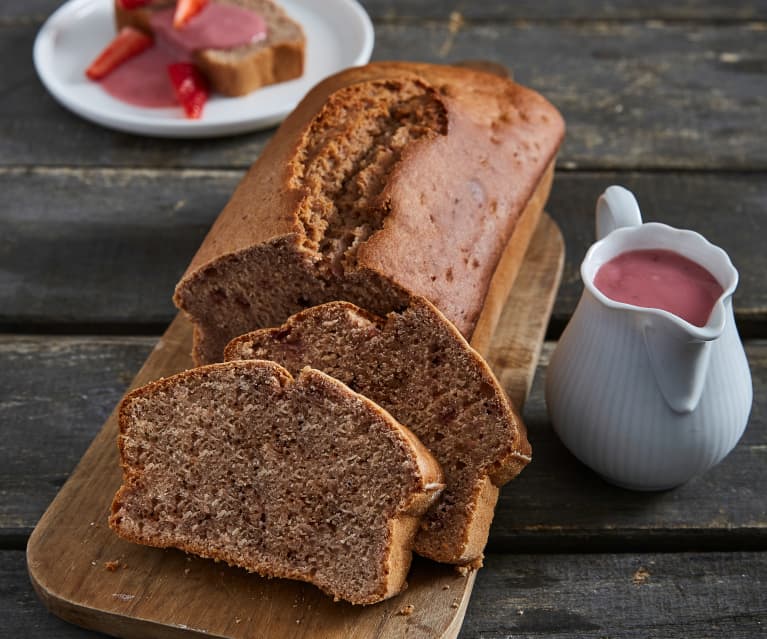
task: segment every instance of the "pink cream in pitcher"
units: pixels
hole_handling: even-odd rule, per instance
[[[600,267],[594,279],[594,285],[605,295],[615,301],[642,307],[663,309],[698,327],[705,325],[717,300],[724,290],[712,274],[695,262],[673,251],[660,249],[626,251],[611,259]]]
[[[260,14],[235,5],[211,2],[182,29],[173,28],[174,7],[153,12],[150,19],[151,28],[155,35],[155,44],[144,52],[128,60],[100,81],[103,88],[112,96],[124,102],[143,107],[174,107],[178,102],[168,78],[167,66],[175,62],[191,61],[194,50],[217,49],[227,50],[261,41],[267,37],[267,27],[265,19]]]

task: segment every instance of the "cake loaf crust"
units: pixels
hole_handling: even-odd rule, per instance
[[[127,395],[119,409],[119,442],[124,482],[114,498],[109,524],[116,533],[129,541],[157,547],[173,547],[271,577],[284,577],[313,583],[334,598],[367,605],[392,596],[403,590],[419,520],[443,488],[441,467],[415,436],[380,407],[321,372],[306,368],[295,378],[274,362],[252,361],[209,365],[154,382]]]
[[[226,360],[259,359],[274,360],[293,373],[308,365],[329,374],[379,404],[401,422],[408,425],[439,462],[445,475],[446,488],[424,519],[416,539],[415,551],[436,561],[465,565],[480,564],[500,487],[515,477],[531,459],[531,449],[524,425],[486,363],[434,306],[422,298],[414,298],[407,310],[380,318],[346,302],[334,302],[302,311],[278,328],[260,330],[237,338],[226,347]]]
[[[325,80],[312,90],[284,122],[223,209],[178,285],[173,300],[195,323],[195,357],[198,362],[219,361],[228,340],[249,330],[277,325],[303,308],[344,299],[380,315],[406,307],[413,294],[428,298],[468,338],[472,333],[496,266],[520,215],[533,196],[544,202],[551,182],[545,178],[564,134],[561,115],[542,96],[509,80],[475,70],[434,65],[391,62],[349,69]]]

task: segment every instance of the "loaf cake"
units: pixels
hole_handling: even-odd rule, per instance
[[[197,363],[220,361],[227,341],[250,330],[278,325],[303,308],[343,299],[379,315],[405,308],[413,295],[423,296],[436,305],[464,336],[471,337],[497,263],[524,210],[541,210],[550,187],[554,158],[565,129],[558,111],[540,95],[509,80],[471,69],[412,63],[377,63],[340,72],[317,85],[283,123],[224,208],[177,286],[174,301],[195,324],[194,356]]]
[[[306,42],[302,27],[289,17],[281,7],[271,0],[212,0],[217,3],[238,5],[261,15],[267,24],[267,35],[265,40],[229,49],[206,49],[194,52],[193,58],[196,65],[206,77],[213,90],[227,96],[242,96],[264,86],[299,78],[303,73]],[[119,0],[115,0],[115,17],[118,30],[125,26],[131,26],[151,34],[150,16],[152,12],[175,4],[172,0],[156,0],[147,6],[136,9],[125,9]]]
[[[265,329],[236,338],[226,349],[226,360],[240,360],[248,358],[275,360],[293,373],[307,366],[322,370],[383,407],[401,422],[407,424],[439,461],[445,475],[446,487],[440,500],[430,509],[416,538],[415,552],[441,562],[477,565],[481,560],[500,486],[514,478],[530,460],[531,452],[524,427],[486,363],[433,305],[421,298],[414,298],[407,310],[379,318],[347,302],[332,302],[300,312],[279,328]]]
[[[443,488],[440,466],[414,435],[382,409],[326,374],[306,368],[295,378],[274,362],[243,361],[205,366],[154,382],[127,395],[119,408],[119,439],[124,481],[113,502],[109,525],[124,539],[151,546],[173,547],[269,576],[296,579],[314,584],[333,597],[367,605],[394,595],[404,587],[418,521]]]

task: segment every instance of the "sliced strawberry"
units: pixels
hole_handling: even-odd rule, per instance
[[[177,0],[176,6],[173,19],[173,25],[175,29],[181,29],[196,15],[206,6],[208,0]]]
[[[199,119],[202,115],[203,108],[209,96],[209,90],[205,79],[194,64],[183,62],[168,65],[168,72],[179,102],[184,109],[187,119]]]
[[[97,80],[105,76],[128,59],[142,52],[153,44],[152,38],[140,31],[131,27],[124,27],[91,64],[86,71],[87,77],[93,80]]]
[[[127,10],[131,10],[143,7],[151,3],[153,0],[118,0],[119,4],[123,9]]]

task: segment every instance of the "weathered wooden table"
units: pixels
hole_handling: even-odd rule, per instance
[[[493,59],[513,68],[516,79],[541,91],[561,109],[569,125],[548,210],[563,230],[569,255],[536,383],[525,410],[535,462],[502,493],[485,567],[479,574],[461,637],[753,637],[767,634],[767,296],[767,179],[767,2],[690,1],[633,3],[622,0],[567,2],[441,2],[437,0],[365,0],[376,26],[375,58],[438,61]],[[272,132],[199,142],[154,140],[113,133],[80,120],[58,106],[39,83],[31,63],[34,34],[58,0],[4,0],[0,9],[0,390],[0,635],[11,637],[83,637],[95,635],[55,619],[36,599],[26,574],[24,546],[31,531],[175,312],[169,299],[174,284],[241,175]],[[567,453],[550,429],[541,392],[547,359],[580,294],[578,266],[592,237],[594,198],[609,184],[622,183],[638,193],[646,218],[698,230],[730,253],[742,276],[734,305],[755,381],[751,424],[734,452],[714,470],[676,490],[642,495],[609,487]]]

